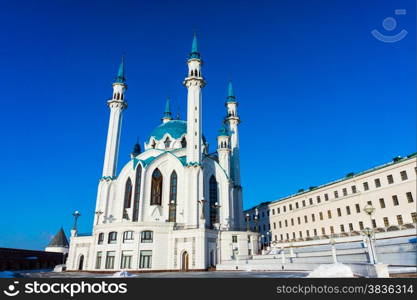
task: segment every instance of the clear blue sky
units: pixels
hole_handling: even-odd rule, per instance
[[[389,161],[396,155],[403,156],[416,151],[416,31],[415,1],[395,0],[343,1],[328,0],[232,1],[22,1],[2,0],[0,7],[0,77],[2,114],[1,119],[0,176],[1,188],[0,247],[43,248],[62,224],[68,233],[72,223],[72,212],[77,209],[83,214],[79,221],[80,232],[91,232],[98,180],[101,175],[109,113],[106,104],[121,56],[126,55],[129,109],[125,110],[119,161],[119,168],[126,163],[136,138],[142,143],[160,122],[166,96],[171,96],[173,111],[179,109],[185,117],[186,89],[181,84],[186,72],[185,58],[190,50],[193,30],[197,30],[204,66],[203,71],[208,83],[203,92],[204,118],[203,122],[204,132],[214,151],[215,137],[225,111],[224,104],[228,79],[232,77],[239,102],[241,158],[245,208],[294,193],[299,189],[321,184]],[[374,29],[392,35],[405,28],[408,32],[406,38],[396,43],[384,43],[377,40],[369,32]],[[388,33],[381,25],[385,17],[395,17],[398,27]],[[394,15],[394,9],[407,9],[407,15]]]

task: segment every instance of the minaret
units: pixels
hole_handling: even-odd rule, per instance
[[[240,186],[240,164],[239,145],[238,126],[240,122],[240,118],[238,117],[237,110],[238,103],[237,103],[233,88],[231,80],[229,82],[228,87],[228,91],[227,100],[225,104],[227,108],[227,115],[225,119],[225,124],[227,124],[229,128],[230,135],[231,159],[231,176],[234,182],[234,186]]]
[[[108,100],[107,103],[110,109],[110,115],[106,147],[104,163],[102,176],[108,178],[114,178],[116,174],[117,163],[122,121],[122,113],[125,108],[127,108],[127,103],[125,100],[125,93],[127,89],[126,80],[124,74],[124,60],[123,57],[120,65],[116,79],[116,80],[113,84],[113,94],[112,99]]]
[[[219,131],[219,134],[217,138],[218,145],[217,148],[219,163],[220,165],[224,170],[229,177],[230,175],[230,151],[231,153],[230,146],[230,138],[227,130],[224,125]]]
[[[201,74],[201,70],[202,62],[198,48],[196,35],[194,35],[191,52],[187,61],[188,67],[188,74],[183,83],[188,88],[187,101],[187,165],[200,165],[202,157],[201,151],[202,141],[202,89],[205,85],[205,81]]]
[[[170,108],[170,99],[168,98],[167,97],[166,104],[163,118],[162,119],[163,123],[165,123],[171,120],[172,120],[172,114]]]

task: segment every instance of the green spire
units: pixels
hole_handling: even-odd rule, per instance
[[[219,135],[217,136],[226,136],[230,135],[228,133],[227,127],[226,129],[225,125],[222,125],[222,126],[219,131]]]
[[[232,81],[229,81],[228,86],[227,100],[229,100],[226,102],[235,102],[236,96],[235,98],[234,91],[232,84]]]
[[[122,58],[117,75],[116,79],[116,83],[125,83],[126,79],[124,75],[124,56],[122,56]]]
[[[172,117],[172,114],[170,108],[170,100],[171,99],[167,98],[165,107],[164,116],[163,118],[166,119],[170,119],[171,121]]]
[[[194,32],[194,36],[193,39],[191,52],[189,56],[189,59],[194,59],[192,58],[198,59],[200,58],[200,54],[198,50],[198,46],[196,34]]]

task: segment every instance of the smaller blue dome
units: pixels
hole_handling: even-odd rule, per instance
[[[187,125],[186,121],[180,120],[172,120],[161,124],[152,131],[151,136],[152,137],[153,137],[157,140],[161,140],[166,133],[168,133],[172,138],[177,139],[181,137],[183,135],[187,133]]]

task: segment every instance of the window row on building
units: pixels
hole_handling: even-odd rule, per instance
[[[310,205],[319,204],[323,201],[330,201],[329,193],[325,193],[322,195],[317,195],[317,196],[287,204],[284,204],[276,208],[270,209],[266,211],[262,211],[259,216],[253,215],[252,218],[255,219],[255,217],[262,218],[269,217],[271,213],[274,215],[284,213]],[[340,191],[342,192],[340,195],[338,190],[333,190],[333,199],[338,199],[341,195],[346,196],[350,194],[355,194],[359,191],[356,185],[351,185],[349,188],[345,187]],[[404,170],[399,173],[402,182],[403,181],[408,180],[408,176],[407,171]],[[373,181],[375,188],[379,188],[382,186],[380,178],[375,178]],[[362,182],[363,191],[368,191],[370,188],[369,182],[367,181]],[[394,178],[392,174],[387,175],[387,184],[389,185],[394,183]],[[412,196],[410,192],[411,198]]]
[[[153,231],[142,231],[140,234],[140,242],[143,243],[152,243],[153,241]],[[118,239],[118,232],[113,231],[108,233],[107,238],[107,243],[110,244],[116,244]],[[134,240],[134,231],[125,231],[124,233],[123,231],[122,239],[123,243],[126,243]],[[104,233],[99,233],[97,243],[100,245],[104,243],[105,235]]]
[[[139,269],[146,269],[151,268],[152,258],[152,250],[140,250],[139,253]],[[120,264],[120,269],[129,269],[133,268],[132,264],[133,260],[133,250],[121,251]],[[106,251],[105,254],[105,260],[104,269],[112,269],[116,268],[115,263],[116,251]],[[102,251],[98,251],[96,257],[95,269],[101,269],[102,267],[103,256],[104,252]]]
[[[284,233],[280,234],[280,241],[288,240],[293,239],[293,240],[297,239],[301,239],[322,236],[336,234],[335,226],[329,226],[329,227],[326,231],[326,227],[322,227],[319,232],[319,229],[308,229],[304,231],[300,230],[298,233],[294,232],[290,233]],[[346,228],[344,224],[339,224],[339,233],[349,233],[347,232],[359,234],[358,230],[364,230],[364,223],[361,221],[358,222],[358,227],[354,228],[354,223],[348,223]],[[382,222],[386,228],[387,227],[398,225],[400,226],[404,224],[402,215],[396,215],[396,224],[390,224],[388,217],[383,217]],[[411,213],[412,222],[417,224],[417,216],[416,212]],[[374,229],[377,228],[376,220],[372,218],[372,226]],[[273,240],[278,241],[278,236],[276,233]]]

